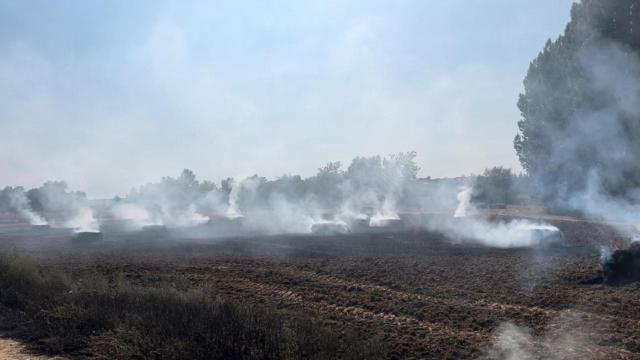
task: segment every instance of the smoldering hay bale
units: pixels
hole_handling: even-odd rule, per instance
[[[626,249],[613,251],[610,255],[605,257],[602,264],[603,278],[604,283],[610,285],[622,285],[634,282],[640,281],[640,242],[634,242]]]
[[[516,219],[509,221],[493,221],[480,217],[456,217],[437,222],[433,221],[429,223],[430,227],[441,232],[454,241],[476,243],[490,247],[507,248],[522,247],[539,248],[561,247],[567,245],[562,232],[554,226],[544,223],[538,223],[525,219]]]

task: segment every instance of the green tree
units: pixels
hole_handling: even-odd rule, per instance
[[[512,203],[514,199],[513,190],[514,176],[510,169],[502,167],[493,167],[493,168],[485,170],[483,174],[477,177],[474,186],[474,192],[473,201],[485,204],[491,206],[498,204],[506,205]]]
[[[518,123],[519,131],[514,140],[514,147],[522,165],[529,175],[533,189],[538,196],[549,205],[559,207],[568,206],[578,193],[583,193],[595,183],[599,190],[613,196],[625,196],[629,190],[640,186],[640,108],[640,63],[638,55],[640,48],[640,0],[583,0],[572,7],[570,20],[563,34],[555,41],[549,41],[530,65],[518,103],[522,118]]]

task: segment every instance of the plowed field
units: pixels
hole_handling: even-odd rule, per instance
[[[297,236],[245,238],[150,247],[131,245],[127,252],[116,247],[107,251],[71,252],[62,258],[49,259],[46,266],[62,270],[78,278],[98,274],[114,281],[126,280],[137,285],[151,286],[167,282],[181,288],[201,288],[223,297],[277,308],[292,316],[302,311],[337,328],[357,332],[363,337],[376,338],[387,346],[390,358],[466,358],[515,356],[519,358],[640,358],[640,286],[607,287],[598,282],[599,254],[597,247],[583,245],[600,241],[580,241],[574,246],[545,249],[496,249],[467,244],[452,244],[439,235],[426,232],[409,232],[392,234],[345,235],[330,237]]]

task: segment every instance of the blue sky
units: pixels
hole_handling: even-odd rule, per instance
[[[86,190],[93,198],[125,193],[133,186],[177,174],[184,168],[192,168],[200,177],[216,180],[229,176],[241,177],[257,173],[270,177],[286,174],[312,175],[324,162],[341,160],[346,166],[352,157],[417,150],[422,176],[451,176],[481,172],[485,167],[501,165],[520,169],[511,144],[519,115],[516,103],[528,65],[549,38],[556,38],[569,20],[570,0],[274,1],[24,1],[0,0],[0,185],[36,186],[48,179],[66,180],[72,188]]]

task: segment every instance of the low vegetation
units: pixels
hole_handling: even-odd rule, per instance
[[[16,334],[26,335],[44,351],[50,353],[66,353],[78,358],[145,359],[347,359],[384,357],[383,350],[371,343],[360,341],[348,334],[342,334],[305,316],[285,316],[278,312],[245,304],[231,303],[203,290],[182,290],[168,285],[154,288],[134,286],[123,281],[113,284],[98,277],[72,280],[59,273],[43,270],[27,259],[15,256],[0,255],[0,302],[6,307],[22,314],[27,320],[19,324]]]

